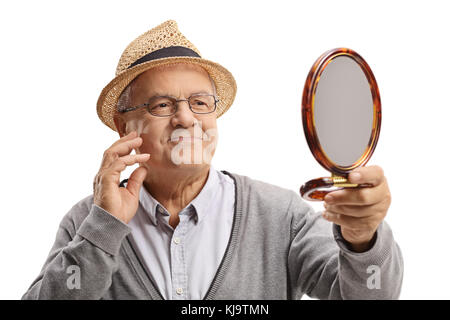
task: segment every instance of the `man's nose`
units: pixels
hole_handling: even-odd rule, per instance
[[[187,101],[179,101],[178,103],[178,107],[176,113],[172,116],[171,121],[171,122],[174,127],[180,126],[184,128],[187,128],[192,126],[195,121],[195,115],[190,109],[189,105]]]

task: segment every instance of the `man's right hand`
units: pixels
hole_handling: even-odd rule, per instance
[[[141,145],[143,141],[141,137],[137,137],[137,133],[134,131],[116,141],[113,145],[104,152],[102,163],[99,171],[95,177],[94,182],[94,203],[125,223],[128,224],[135,214],[138,208],[140,189],[147,174],[147,169],[141,165],[133,171],[128,180],[126,188],[119,187],[120,179],[120,173],[128,166],[138,163],[144,163],[149,160],[151,154],[138,154],[130,155],[131,151]]]

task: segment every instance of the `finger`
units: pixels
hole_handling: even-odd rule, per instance
[[[323,212],[323,216],[326,220],[334,223],[348,229],[353,230],[357,230],[361,231],[365,230],[369,231],[370,230],[376,229],[376,225],[375,220],[367,217],[362,218],[358,218],[345,215],[341,214],[334,213],[327,210]]]
[[[366,183],[370,184],[374,186],[380,185],[385,179],[383,171],[381,167],[374,165],[376,166],[359,167],[351,172],[349,176],[350,183],[354,183],[361,184]]]
[[[127,182],[127,186],[126,187],[130,193],[137,197],[138,197],[142,184],[148,172],[146,167],[140,166],[132,172]]]
[[[327,204],[340,205],[348,205],[363,206],[372,205],[382,201],[389,197],[389,192],[387,184],[383,183],[375,187],[350,188],[346,188],[339,190],[331,192],[327,195],[324,199]]]
[[[135,148],[141,145],[143,141],[144,140],[140,137],[136,137],[132,139],[124,141],[108,149],[116,153],[120,156],[123,156],[128,154]]]
[[[372,205],[363,206],[345,205],[329,205],[325,203],[324,204],[324,208],[328,211],[335,213],[337,213],[355,217],[365,217],[373,215],[376,211],[376,206]]]
[[[130,140],[135,138],[137,137],[137,133],[136,131],[132,131],[130,132],[114,142],[110,147],[110,148],[124,141]]]
[[[141,137],[136,137],[136,138],[129,140],[123,141],[115,146],[108,149],[104,152],[103,160],[101,166],[101,168],[108,168],[117,158],[130,154],[132,150],[138,147],[142,144],[143,141]]]
[[[144,154],[136,154],[123,156],[115,160],[114,163],[106,170],[109,172],[119,173],[126,169],[127,166],[129,166],[133,165],[137,163],[146,162],[150,158],[150,154],[146,153],[142,153]]]

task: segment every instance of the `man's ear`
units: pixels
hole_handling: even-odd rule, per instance
[[[125,121],[119,114],[115,113],[113,117],[113,120],[117,130],[121,138],[125,135],[126,135],[126,123]]]

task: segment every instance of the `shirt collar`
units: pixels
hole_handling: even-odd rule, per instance
[[[156,215],[158,208],[163,206],[145,189],[144,185],[142,185],[140,191],[140,203],[146,214],[147,213],[148,214],[153,224],[155,225],[157,224]]]
[[[211,203],[215,198],[215,194],[218,190],[219,186],[219,178],[218,173],[211,165],[210,168],[207,180],[205,184],[200,192],[191,202],[194,207],[197,214],[197,222],[199,222],[205,217],[209,210]]]
[[[200,222],[204,218],[208,211],[211,202],[214,198],[214,196],[218,189],[219,181],[218,173],[211,164],[210,167],[207,180],[200,192],[183,210],[192,205],[195,209],[197,217],[196,222]],[[157,223],[157,215],[167,211],[145,188],[142,184],[140,191],[140,203],[144,210],[149,216],[153,224],[156,225]],[[160,209],[163,209],[164,211],[159,212]]]

